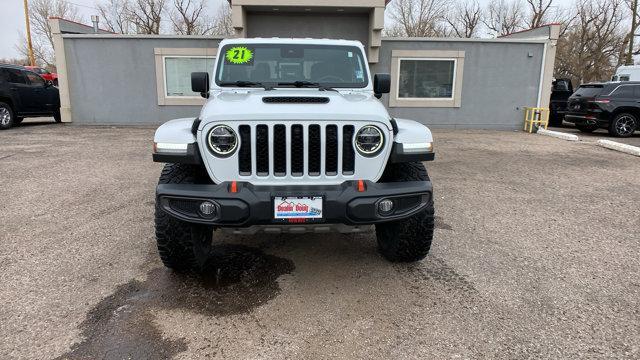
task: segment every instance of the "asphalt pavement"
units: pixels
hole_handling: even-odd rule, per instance
[[[201,276],[178,275],[164,268],[156,255],[153,224],[154,190],[162,165],[151,162],[152,128],[88,127],[26,121],[23,125],[0,134],[0,359],[415,359],[640,358],[640,158],[604,149],[586,141],[575,143],[538,135],[501,131],[435,131],[437,160],[427,164],[434,185],[437,222],[432,251],[424,261],[413,264],[390,264],[377,255],[374,234],[225,236],[215,232],[216,251],[209,271]]]

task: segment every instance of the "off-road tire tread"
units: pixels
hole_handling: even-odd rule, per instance
[[[165,266],[179,272],[186,271],[195,271],[199,270],[199,264],[196,257],[194,249],[194,242],[197,238],[195,228],[197,226],[177,219],[169,215],[161,209],[156,202],[155,213],[155,230],[158,250],[160,258]],[[178,184],[182,183],[195,184],[208,183],[208,177],[201,168],[196,166],[183,164],[166,164],[161,173],[159,180],[159,184]]]
[[[414,262],[424,259],[430,250],[434,229],[434,209],[432,199],[424,210],[407,219],[393,222],[376,224],[376,232],[379,251],[383,257],[392,262]],[[423,164],[419,162],[405,163],[389,164],[380,180],[382,182],[424,181],[429,179],[427,171]]]

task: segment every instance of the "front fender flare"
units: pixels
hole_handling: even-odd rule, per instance
[[[428,127],[416,121],[405,119],[393,119],[392,123],[394,127],[395,136],[389,161],[395,163],[402,162],[431,161],[435,159],[435,154],[433,150],[433,137],[432,133]]]

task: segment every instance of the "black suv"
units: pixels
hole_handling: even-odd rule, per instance
[[[60,106],[59,91],[50,81],[46,81],[39,75],[25,68],[20,66],[0,64],[0,130],[8,129],[22,121],[24,117],[30,117],[53,116],[56,122],[60,122]]]
[[[562,126],[564,117],[567,111],[568,99],[573,93],[573,87],[570,79],[558,79],[553,81],[552,86],[552,91],[550,99],[550,107],[551,111],[549,121],[549,126]]]
[[[640,130],[640,82],[615,82],[613,83],[594,83],[581,85],[569,99],[568,104],[568,111],[565,116],[565,120],[574,124],[581,132],[592,132],[599,128],[606,128],[612,136],[623,137],[631,137],[636,130]]]

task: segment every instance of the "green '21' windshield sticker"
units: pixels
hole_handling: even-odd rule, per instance
[[[233,47],[227,50],[225,56],[225,60],[228,64],[241,65],[249,65],[253,63],[254,54],[253,56],[253,50],[243,46],[236,46],[238,47]]]

